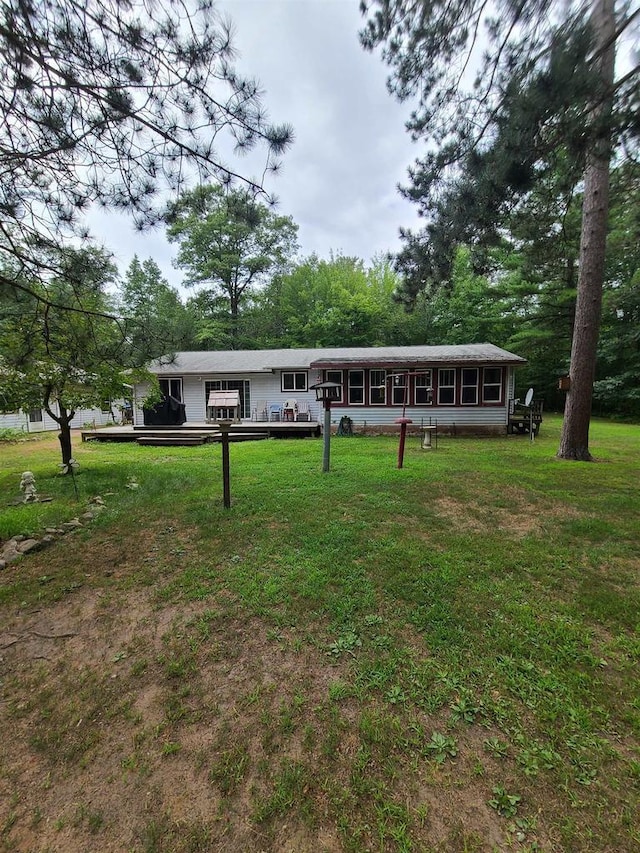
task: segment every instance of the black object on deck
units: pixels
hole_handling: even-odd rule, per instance
[[[150,407],[143,408],[143,417],[145,426],[161,425],[183,425],[186,421],[186,411],[184,403],[173,397],[169,396],[158,403]]]

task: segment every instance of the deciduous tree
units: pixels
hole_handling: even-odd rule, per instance
[[[189,286],[206,285],[212,292],[211,297],[221,296],[222,306],[210,319],[221,327],[227,339],[227,348],[236,348],[240,345],[238,324],[242,303],[272,276],[285,271],[297,252],[297,226],[290,217],[278,214],[264,204],[256,201],[245,189],[227,189],[209,184],[186,193],[167,211],[167,233],[170,240],[180,244],[175,265],[187,272],[185,284]]]
[[[289,274],[274,278],[257,302],[256,328],[261,330],[263,345],[285,347],[330,346],[371,346],[422,343],[426,331],[418,312],[408,315],[394,297],[401,279],[386,260],[377,257],[369,268],[358,258],[337,255],[325,260],[313,255],[300,262]]]
[[[89,408],[120,399],[125,395],[125,386],[133,381],[133,374],[126,372],[124,358],[127,348],[124,332],[110,317],[113,307],[104,291],[115,282],[116,271],[106,252],[94,249],[66,250],[63,257],[51,259],[51,265],[60,271],[60,275],[50,281],[46,291],[38,281],[27,281],[12,294],[2,293],[0,303],[0,411],[15,411],[19,409],[43,408],[59,426],[63,471],[68,472],[72,459],[71,422],[78,409]]]

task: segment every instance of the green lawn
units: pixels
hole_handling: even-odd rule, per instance
[[[557,462],[560,418],[546,417],[538,440],[443,438],[434,451],[421,451],[418,438],[409,438],[402,471],[396,467],[397,438],[333,438],[331,473],[321,474],[322,445],[320,440],[246,442],[231,446],[231,510],[223,509],[219,446],[144,449],[128,444],[77,443],[77,482],[57,476],[58,452],[51,439],[0,445],[0,537],[35,534],[84,512],[89,498],[100,494],[108,506],[91,524],[0,572],[0,624],[6,624],[0,732],[0,795],[0,844],[11,850],[216,851],[220,850],[475,851],[494,850],[623,851],[639,849],[640,619],[640,427],[595,421],[590,432],[595,464]],[[21,472],[28,467],[49,503],[16,507]],[[52,647],[29,651],[28,631]],[[33,773],[43,784],[33,792]]]

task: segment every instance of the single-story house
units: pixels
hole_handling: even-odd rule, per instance
[[[343,416],[349,416],[357,429],[376,431],[396,429],[395,419],[404,414],[418,427],[436,421],[443,432],[503,434],[507,431],[509,399],[514,396],[514,371],[525,359],[489,343],[467,345],[292,349],[231,351],[178,352],[171,358],[155,360],[149,370],[158,377],[162,393],[183,403],[187,423],[211,421],[212,411],[207,407],[214,391],[238,391],[241,420],[263,421],[283,417],[294,417],[300,409],[311,420],[322,421],[321,403],[317,402],[312,386],[325,380],[339,384],[339,399],[332,404],[332,421],[337,424]],[[134,423],[143,425],[142,402],[146,389],[138,385],[135,389]]]

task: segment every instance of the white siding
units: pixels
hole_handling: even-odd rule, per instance
[[[183,402],[185,406],[187,421],[197,421],[202,422],[206,420],[206,403],[204,395],[204,379],[200,379],[193,377],[183,377]]]
[[[250,404],[251,410],[259,401],[268,404],[281,404],[294,397],[298,402],[308,401],[311,420],[323,421],[322,404],[316,401],[314,391],[281,391],[281,371],[260,374],[204,374],[200,376],[183,376],[183,401],[185,405],[187,422],[205,422],[206,415],[205,383],[209,381],[231,379],[248,381],[250,386]],[[439,406],[435,405],[407,407],[405,416],[411,418],[416,427],[429,422],[429,417],[445,428],[468,430],[478,427],[494,432],[507,427],[507,404],[506,399],[501,405],[491,406]],[[349,416],[357,427],[393,426],[396,419],[402,415],[402,407],[374,406],[355,406],[333,405],[332,410],[332,423],[337,424],[343,416]],[[514,378],[514,369],[508,366],[505,386],[506,398],[513,396]],[[321,381],[321,374],[314,370],[308,372],[308,385]],[[142,410],[138,405],[135,410],[135,424],[143,424]],[[137,386],[136,397],[140,401],[146,390],[145,386]],[[245,420],[249,419],[250,411],[245,414]]]
[[[431,406],[411,407],[407,406],[404,417],[410,418],[416,426],[429,423],[429,418],[437,421],[440,426],[457,426],[464,429],[475,426],[487,427],[506,426],[506,406],[486,407],[471,406],[465,407],[445,407]],[[402,416],[402,407],[389,407],[337,406],[332,408],[332,423],[339,423],[341,417],[348,415],[357,426],[394,425],[396,419]]]
[[[28,413],[21,411],[17,413],[0,414],[0,427],[22,429],[26,432],[34,432],[52,430],[57,430],[60,426],[42,409],[42,422],[29,423]],[[98,408],[78,410],[71,422],[71,428],[81,428],[86,422],[100,426],[113,422],[111,414],[102,412]],[[120,415],[120,404],[113,404],[113,411],[118,423]]]
[[[0,428],[5,429],[20,429],[28,432],[28,418],[26,414],[20,411],[20,412],[0,414]]]
[[[316,420],[321,418],[321,404],[317,403],[314,392],[289,391],[281,392],[281,381],[279,372],[275,374],[243,375],[235,374],[231,377],[224,374],[211,374],[200,377],[183,376],[183,400],[185,407],[187,421],[203,422],[206,418],[205,382],[229,379],[249,381],[250,390],[250,408],[252,409],[259,401],[263,401],[267,404],[281,404],[290,399],[295,399],[299,402],[305,401],[309,402],[311,420]],[[245,413],[245,420],[250,420],[251,411]]]
[[[72,428],[80,428],[86,423],[91,423],[95,422],[95,426],[102,426],[111,423],[116,423],[120,423],[121,418],[120,403],[114,403],[112,406],[113,415],[109,412],[102,412],[99,408],[88,409],[84,409],[77,411],[71,423]],[[55,424],[51,428],[58,428]]]

